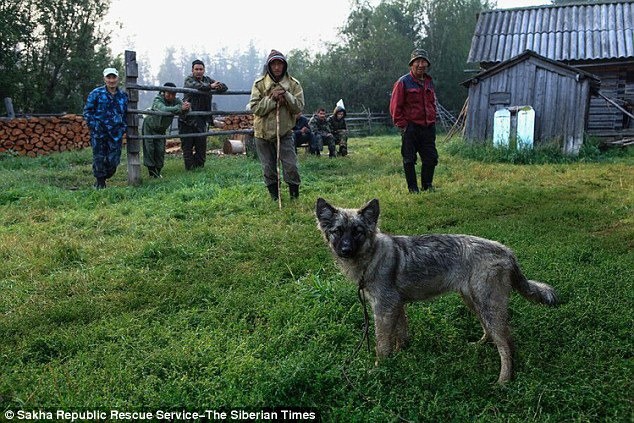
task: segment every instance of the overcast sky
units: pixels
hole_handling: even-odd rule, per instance
[[[337,41],[337,30],[345,23],[350,12],[349,0],[295,0],[289,8],[288,3],[256,0],[235,0],[223,2],[201,0],[189,2],[158,0],[112,0],[107,20],[108,24],[119,23],[124,27],[113,31],[113,53],[118,54],[127,49],[136,51],[138,59],[149,57],[151,73],[156,74],[165,54],[166,47],[174,46],[178,52],[182,47],[189,52],[206,52],[212,54],[225,48],[230,52],[246,50],[251,40],[259,50],[268,52],[272,47],[285,53],[295,48],[317,51],[322,49],[324,43]],[[549,0],[498,0],[498,8],[518,7],[550,4]],[[371,4],[377,5],[380,0],[371,0]]]

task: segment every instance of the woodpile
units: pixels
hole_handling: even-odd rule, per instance
[[[243,115],[228,115],[223,117],[224,125],[223,130],[233,130],[248,129],[253,128],[253,114],[245,114]]]
[[[89,130],[81,115],[67,115],[60,116],[20,118],[0,120],[0,153],[11,152],[32,157],[48,154],[52,152],[59,152],[80,149],[90,146],[90,139]]]

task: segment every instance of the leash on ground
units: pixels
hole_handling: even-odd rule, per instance
[[[363,292],[364,286],[363,277],[359,284],[357,293],[359,301],[361,302],[363,310],[364,324],[361,338],[350,357],[345,360],[342,368],[342,372],[345,379],[350,388],[356,392],[360,396],[362,400],[373,405],[394,416],[400,421],[408,423],[414,423],[411,421],[406,419],[397,413],[387,409],[379,404],[379,402],[363,393],[354,382],[350,379],[347,368],[360,351],[365,341],[367,346],[368,353],[370,353],[369,326],[369,315],[367,309],[367,304],[365,296]]]
[[[276,163],[277,169],[277,182],[278,204],[279,210],[283,209],[282,208],[281,195],[280,167],[281,155],[281,149],[280,126],[280,105],[279,100],[276,105],[276,124],[277,146],[277,158]]]

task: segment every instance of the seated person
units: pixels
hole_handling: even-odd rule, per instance
[[[328,144],[329,157],[336,157],[336,153],[335,140],[331,129],[326,117],[326,113],[324,108],[319,108],[311,118],[309,122],[309,125],[313,134],[316,155],[320,155],[323,148],[324,144]]]
[[[296,121],[295,125],[292,129],[292,135],[296,149],[303,145],[308,145],[311,153],[313,153],[312,149],[313,147],[313,135],[310,128],[308,119],[300,112],[296,116]]]
[[[346,115],[346,111],[343,107],[338,105],[335,108],[332,115],[327,118],[329,123],[335,140],[335,144],[339,146],[339,155],[343,157],[347,155],[347,146],[348,134],[347,127],[345,119]]]

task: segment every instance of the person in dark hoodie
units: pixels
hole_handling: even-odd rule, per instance
[[[223,83],[215,80],[205,75],[205,66],[203,61],[197,59],[192,62],[192,74],[187,77],[184,82],[183,87],[209,92],[210,94],[185,93],[182,101],[191,103],[191,111],[203,111],[208,112],[212,110],[211,103],[211,92],[225,92],[229,88]],[[193,137],[182,137],[181,141],[184,163],[186,170],[190,170],[204,167],[206,159],[207,136],[195,136]],[[203,133],[207,131],[207,124],[213,124],[213,116],[194,116],[186,113],[179,118],[179,134],[186,134]]]
[[[292,130],[293,130],[292,134],[296,149],[301,146],[307,144],[309,147],[311,153],[313,153],[313,136],[309,124],[309,120],[301,113],[296,114],[296,120],[295,125]]]
[[[280,194],[278,185],[277,158],[279,153],[282,166],[284,181],[288,184],[291,200],[299,197],[300,178],[297,161],[297,156],[292,135],[292,130],[296,121],[296,115],[302,111],[304,106],[304,94],[300,83],[288,74],[288,66],[285,56],[277,50],[271,50],[266,62],[265,73],[254,81],[251,92],[251,96],[247,107],[254,114],[254,134],[257,152],[262,166],[264,182],[273,200],[277,200]],[[280,141],[280,151],[277,151],[277,139],[279,135]]]
[[[348,132],[346,122],[345,120],[346,114],[345,108],[338,104],[333,111],[332,115],[328,117],[328,120],[336,145],[339,145],[339,156],[345,157],[348,152],[347,144],[348,138]]]

